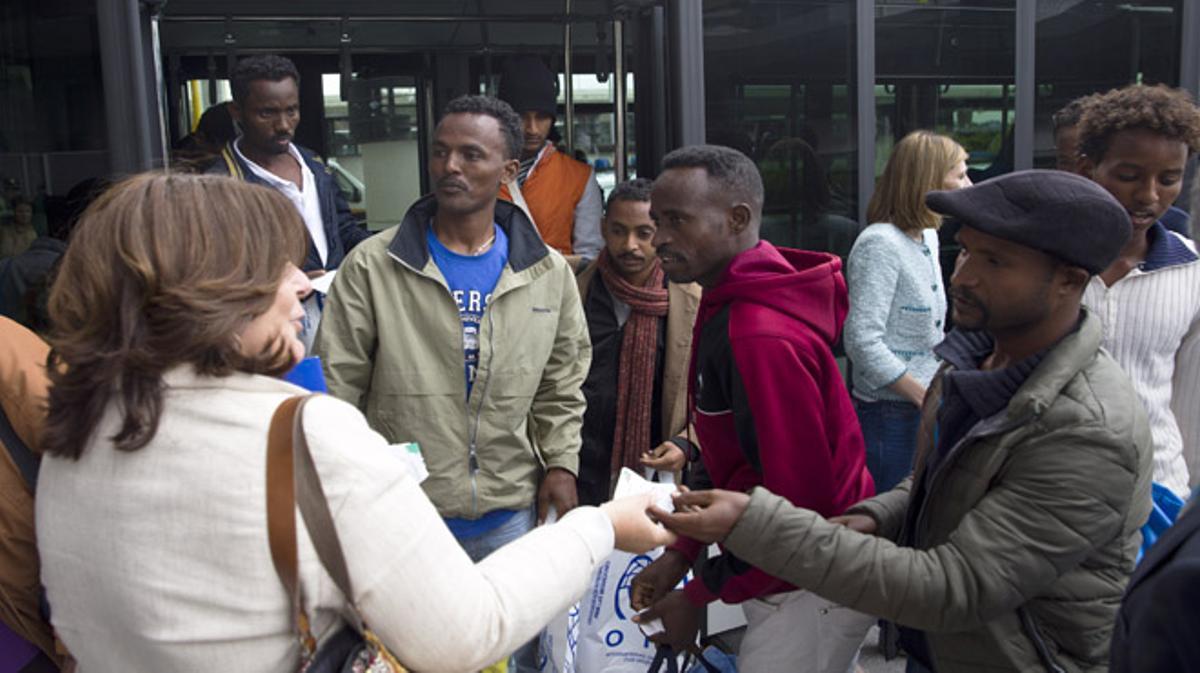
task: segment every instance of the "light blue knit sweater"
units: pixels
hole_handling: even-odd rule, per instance
[[[906,373],[927,387],[940,364],[931,349],[943,339],[947,302],[941,272],[937,231],[930,229],[923,230],[923,242],[916,242],[891,223],[876,223],[866,228],[858,237],[849,256],[847,269],[850,309],[844,328],[844,345],[852,366],[853,396],[866,401],[905,400],[887,387]]]

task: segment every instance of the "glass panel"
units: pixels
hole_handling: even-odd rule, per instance
[[[229,80],[225,79],[210,80],[204,79],[193,79],[182,83],[183,91],[180,100],[182,114],[187,123],[188,130],[194,133],[204,112],[215,104],[233,100]],[[215,81],[216,97],[212,97],[212,85]]]
[[[614,148],[616,144],[614,106],[615,88],[611,74],[602,82],[593,74],[572,74],[575,113],[574,118],[574,146],[576,158],[585,161],[593,166],[597,180],[606,196],[615,185]],[[634,73],[626,72],[626,141],[627,175],[628,179],[636,178],[634,118]],[[564,78],[560,72],[558,103],[560,107],[565,105]],[[565,123],[565,113],[559,113],[557,122],[560,126]]]
[[[733,0],[706,0],[704,6],[705,81],[707,141],[739,149],[756,161],[763,176],[766,195],[762,233],[766,239],[778,245],[824,251],[847,256],[857,230],[856,144],[853,85],[854,3],[842,1],[741,2]]]
[[[350,84],[348,101],[341,100],[341,76],[337,74],[322,74],[325,137],[328,150],[327,162],[352,209],[373,230],[383,229],[399,223],[407,210],[420,196],[420,144],[418,131],[417,92],[415,78],[408,76],[375,77],[365,78],[355,73]]]
[[[1182,28],[1182,0],[1074,0],[1064,2],[1038,3],[1035,70],[1037,83],[1034,160],[1036,167],[1053,168],[1056,163],[1051,115],[1075,98],[1137,82],[1178,85],[1180,32]]]
[[[109,164],[106,117],[94,3],[71,3],[19,0],[0,4],[0,227],[16,226],[25,230],[26,221],[14,222],[16,200],[24,199],[32,202],[34,234],[44,235],[65,224],[72,212],[65,196],[81,182],[109,175]],[[23,246],[6,244],[0,254],[11,254]],[[17,237],[27,245],[26,236]],[[1,238],[13,242],[7,234]]]
[[[913,130],[928,129],[952,136],[968,150],[970,175],[974,182],[1013,170],[1015,0],[972,0],[942,2],[935,6],[916,1],[890,0],[876,4],[877,40],[876,67],[876,176],[881,174],[894,143]]]

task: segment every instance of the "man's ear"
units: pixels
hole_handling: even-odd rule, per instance
[[[506,185],[514,182],[519,171],[520,163],[517,159],[510,159],[505,162],[504,169],[501,176],[501,183]]]
[[[235,101],[231,101],[228,105],[228,110],[230,115],[234,122],[240,125],[242,122],[242,110],[239,104]]]
[[[731,208],[728,219],[730,229],[736,234],[742,234],[748,229],[752,221],[752,211],[749,205],[745,203],[737,203]]]
[[[1083,268],[1066,264],[1060,264],[1057,270],[1057,274],[1060,280],[1059,285],[1065,294],[1072,295],[1082,293],[1091,279],[1091,274]]]
[[[1078,174],[1089,179],[1094,179],[1094,176],[1096,165],[1087,155],[1080,154],[1076,165]]]

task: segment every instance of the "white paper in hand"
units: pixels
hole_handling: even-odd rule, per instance
[[[619,473],[617,485],[614,491],[613,499],[646,493],[651,493],[655,495],[655,503],[659,508],[669,512],[675,511],[671,495],[676,492],[676,484],[669,482],[654,482],[645,478],[628,468],[622,468]]]
[[[661,482],[654,482],[640,475],[628,468],[622,468],[619,474],[617,484],[612,498],[617,499],[623,497],[648,493],[654,494],[655,503],[659,508],[669,512],[674,512],[674,505],[671,495],[676,492],[676,487],[673,481]],[[656,619],[638,626],[643,634],[648,637],[664,631],[665,629],[660,619]],[[660,473],[660,477],[671,478],[671,472]]]

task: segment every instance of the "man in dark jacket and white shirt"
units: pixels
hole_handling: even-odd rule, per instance
[[[291,60],[275,55],[262,55],[241,59],[232,73],[231,84],[234,100],[229,109],[241,132],[240,136],[227,145],[207,173],[222,174],[277,189],[295,205],[306,227],[310,246],[302,268],[312,279],[336,270],[347,252],[371,234],[357,222],[328,168],[313,152],[292,142],[299,119],[299,74]],[[311,350],[323,304],[323,293],[314,291],[304,302],[306,315],[301,336],[307,350]]]
[[[1023,171],[954,192],[932,192],[926,200],[932,209],[964,221],[958,239],[962,248],[951,283],[955,329],[936,350],[945,362],[924,400],[914,475],[893,490],[849,508],[847,515],[828,520],[759,488],[749,495],[725,491],[688,493],[677,498],[677,507],[702,509],[658,516],[683,535],[704,540],[719,540],[746,562],[836,602],[898,622],[910,660],[909,671],[1106,671],[1116,610],[1140,546],[1139,529],[1149,515],[1152,449],[1146,415],[1125,373],[1100,346],[1102,326],[1080,303],[1088,279],[1109,265],[1132,232],[1128,214],[1107,192],[1079,176],[1057,171]]]

